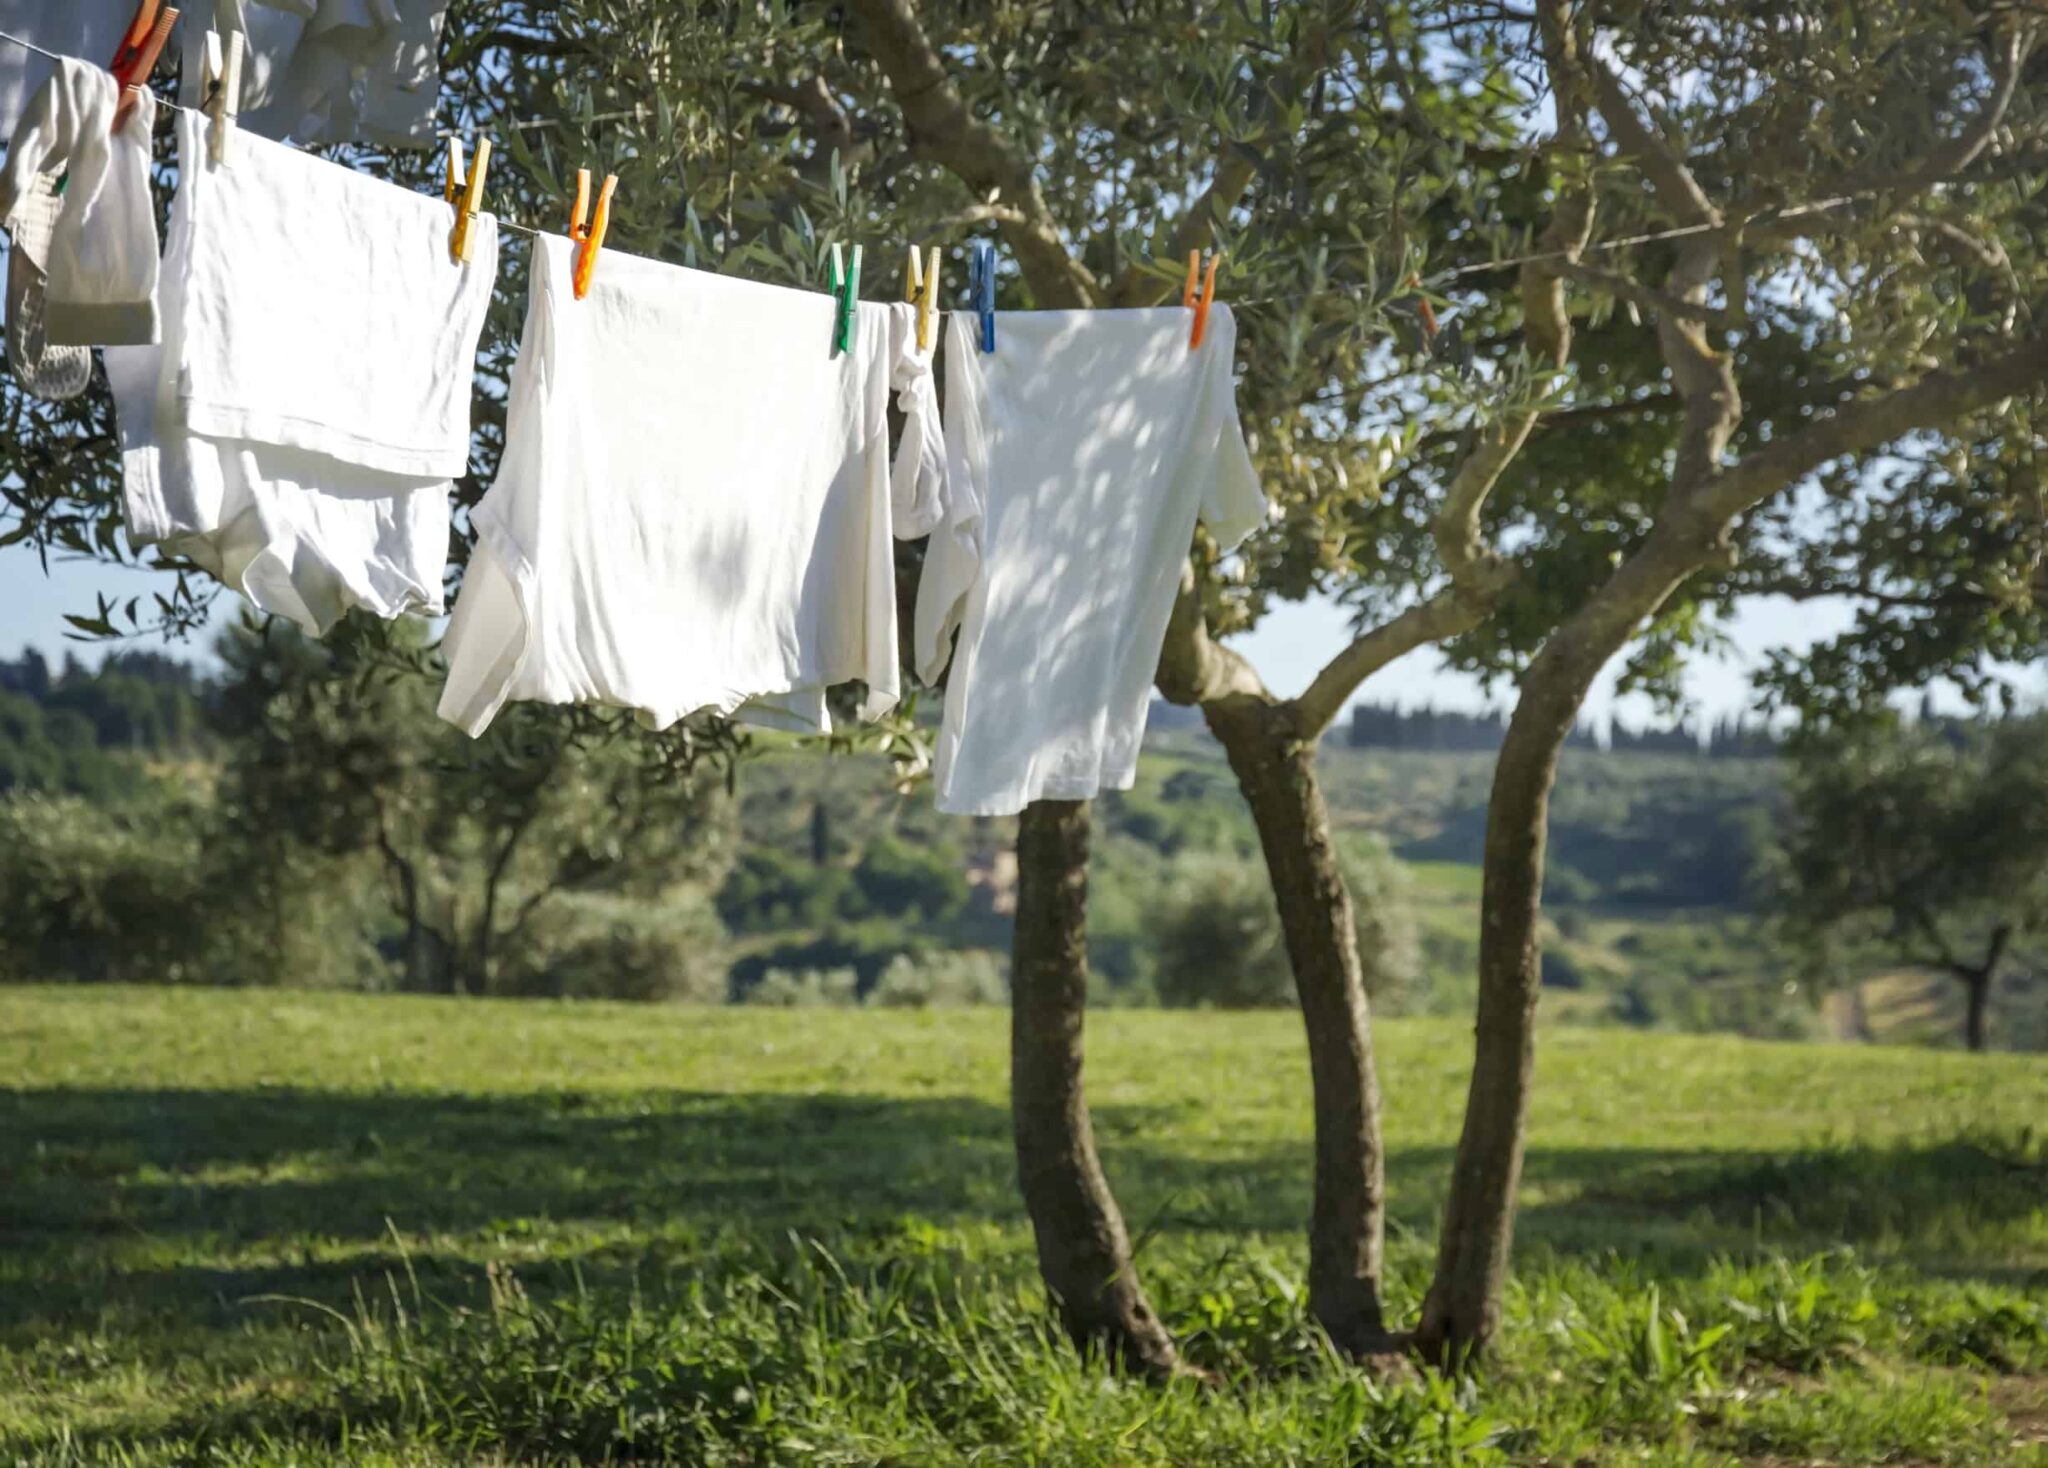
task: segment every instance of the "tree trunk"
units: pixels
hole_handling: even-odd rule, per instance
[[[1018,841],[1019,882],[1012,969],[1012,1110],[1020,1183],[1034,1231],[1041,1272],[1069,1333],[1084,1350],[1102,1350],[1127,1366],[1157,1376],[1179,1370],[1174,1343],[1146,1300],[1135,1273],[1127,1232],[1100,1166],[1083,1088],[1083,1034],[1088,976],[1085,927],[1089,810],[1083,802],[1041,801],[1029,806],[1020,818]]]
[[[1314,741],[1301,738],[1283,709],[1257,698],[1238,697],[1204,704],[1205,719],[1223,745],[1255,821],[1281,922],[1307,1034],[1315,1118],[1314,1189],[1310,1228],[1309,1296],[1315,1317],[1339,1349],[1356,1357],[1392,1349],[1383,1317],[1384,1171],[1380,1097],[1353,902],[1343,875],[1316,773]]]
[[[1965,1035],[1967,1048],[1972,1052],[1984,1052],[1987,1043],[1986,1022],[1992,974],[1982,969],[1976,969],[1966,977],[1966,1010]]]
[[[1966,1007],[1965,1036],[1967,1048],[1974,1053],[1980,1053],[1988,1047],[1987,1021],[1989,1001],[1999,967],[2013,934],[2011,924],[2000,924],[1993,931],[1985,958],[1979,966],[1955,966],[1956,975],[1966,986]]]
[[[1546,850],[1548,804],[1562,750],[1603,656],[1565,654],[1561,633],[1528,670],[1499,755],[1491,791],[1485,847],[1474,1067],[1442,1230],[1437,1265],[1416,1335],[1419,1350],[1446,1367],[1459,1366],[1482,1351],[1496,1334],[1511,1245],[1534,1057],[1534,1017],[1540,989],[1539,922]]]

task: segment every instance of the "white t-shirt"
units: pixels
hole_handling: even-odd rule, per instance
[[[949,483],[945,521],[932,534],[919,593],[915,640],[920,676],[935,682],[958,628],[935,763],[938,809],[957,814],[1008,815],[1039,799],[1083,799],[1132,785],[1158,658],[1198,514],[1226,549],[1263,521],[1268,509],[1240,431],[1233,384],[1234,317],[1218,304],[1200,350],[1189,349],[1191,314],[1183,309],[997,313],[995,353],[981,353],[971,313],[948,318],[944,423]]]
[[[861,304],[852,351],[834,351],[832,296],[740,280],[604,249],[585,300],[572,297],[572,243],[549,235],[535,241],[532,292],[508,407],[507,447],[496,482],[471,517],[478,539],[443,647],[450,668],[439,711],[472,735],[483,732],[506,700],[625,705],[657,729],[702,710],[805,731],[830,729],[827,687],[864,681],[863,718],[886,712],[900,693],[892,536],[922,533],[936,517],[941,462],[926,427],[936,415],[928,354],[917,354],[910,306]],[[887,419],[892,386],[912,421],[893,486]]]
[[[453,477],[467,471],[475,353],[498,264],[495,220],[479,218],[472,261],[457,265],[448,254],[449,205],[252,135],[238,135],[224,164],[208,162],[205,119],[179,113],[180,177],[162,275],[162,346],[109,349],[105,355],[121,442],[130,540],[191,559],[263,608],[320,635],[350,606],[389,616],[441,609]]]

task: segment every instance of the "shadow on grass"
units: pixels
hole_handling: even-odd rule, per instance
[[[794,1231],[890,1249],[928,1226],[1001,1225],[1025,1248],[1005,1110],[979,1098],[896,1099],[847,1094],[553,1093],[482,1097],[314,1092],[51,1090],[0,1092],[1,1330],[91,1316],[106,1307],[223,1319],[249,1296],[275,1291],[344,1303],[353,1284],[401,1263],[392,1228],[407,1237],[410,1264],[433,1277],[472,1277],[482,1259],[570,1260],[595,1273],[704,1266],[714,1255],[778,1246]],[[1924,1145],[1823,1150],[1789,1156],[1638,1149],[1532,1150],[1520,1239],[1569,1254],[1638,1253],[1682,1273],[1723,1252],[1877,1244],[1947,1273],[1970,1269],[1969,1235],[2037,1212],[2045,1177],[1966,1139]],[[1263,1232],[1297,1241],[1309,1206],[1307,1144],[1197,1157],[1161,1144],[1174,1119],[1151,1108],[1102,1108],[1107,1163],[1135,1231],[1186,1234]],[[1397,1227],[1428,1233],[1450,1161],[1444,1148],[1397,1150],[1388,1169]]]

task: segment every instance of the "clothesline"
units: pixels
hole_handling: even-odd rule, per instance
[[[1577,261],[1586,255],[1606,253],[1708,233],[1724,228],[1718,222],[1677,227],[1606,241],[1593,242],[1577,251],[1555,250],[1489,260],[1438,271],[1422,280],[1423,287],[1436,287],[1467,276],[1497,272],[1550,261]],[[1828,212],[1866,195],[1848,194],[1780,211],[1775,217],[1788,218]],[[2,30],[0,39],[54,61],[79,61],[84,59],[56,52]],[[1233,309],[1291,303],[1299,297],[1279,295],[1230,298]],[[560,125],[553,119],[499,120],[492,126],[517,131]],[[498,226],[536,239],[548,232],[499,215]],[[640,117],[644,109],[636,108],[595,115],[585,121],[596,122]],[[1332,294],[1361,295],[1367,286],[1328,286]],[[197,110],[159,98],[159,106],[204,116]],[[445,139],[455,134],[444,132],[436,135]]]

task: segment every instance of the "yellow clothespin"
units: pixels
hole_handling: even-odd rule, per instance
[[[228,158],[231,135],[236,128],[245,46],[244,35],[238,30],[230,30],[225,40],[217,30],[207,32],[202,59],[202,111],[210,118],[209,157],[216,166]]]
[[[451,259],[458,263],[468,263],[473,255],[472,229],[479,215],[484,183],[492,147],[489,138],[479,139],[473,167],[465,173],[463,150],[460,139],[452,137],[448,140],[447,176],[443,196],[456,208],[455,221],[448,240]]]
[[[930,248],[928,265],[921,262],[919,248],[912,244],[908,251],[905,273],[905,300],[917,305],[917,341],[920,352],[930,350],[931,327],[934,314],[939,278],[939,249],[935,246]]]
[[[607,175],[600,191],[594,217],[590,216],[590,169],[580,168],[577,177],[577,187],[569,235],[578,246],[572,277],[574,298],[581,299],[587,295],[595,264],[608,227],[609,211],[617,183],[616,175]]]

